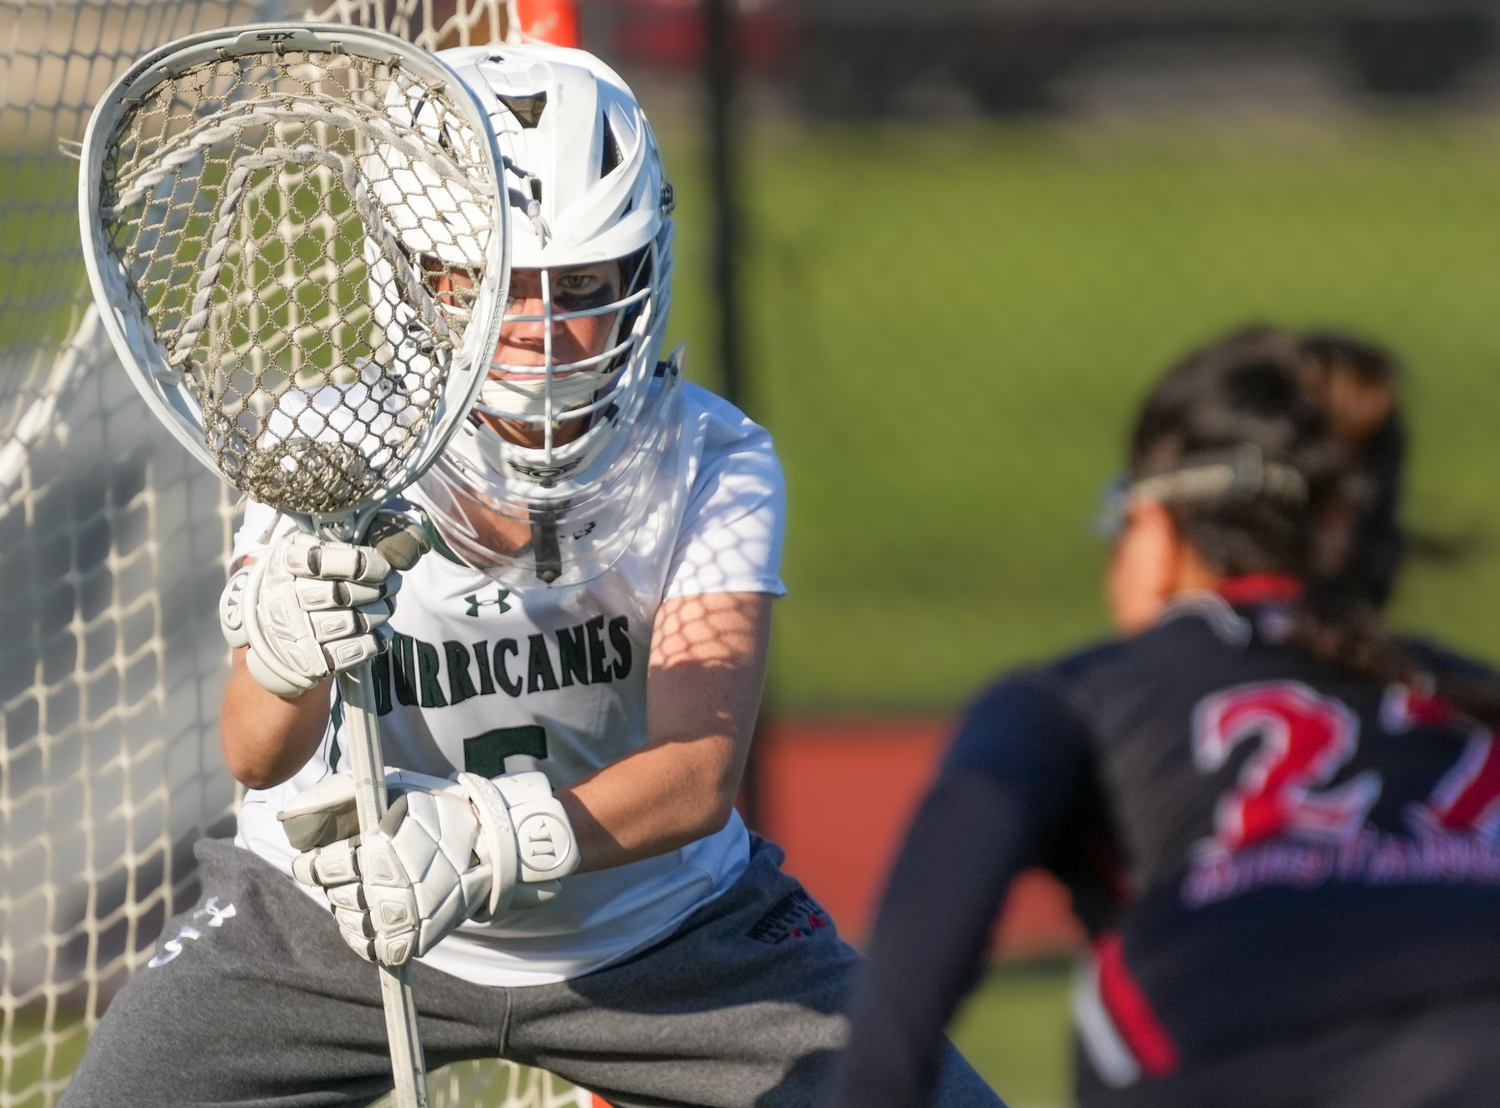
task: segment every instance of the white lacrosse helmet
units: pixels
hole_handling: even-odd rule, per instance
[[[504,585],[572,584],[591,579],[612,565],[652,506],[656,474],[677,443],[679,363],[658,363],[670,298],[673,192],[665,179],[655,138],[638,102],[620,77],[588,52],[540,43],[444,50],[439,55],[474,92],[486,109],[504,160],[512,208],[512,270],[540,270],[542,316],[506,314],[505,323],[543,323],[543,365],[494,364],[474,410],[543,431],[542,447],[514,445],[473,414],[420,485],[420,498],[451,550]],[[618,260],[622,269],[619,300],[554,312],[551,283],[557,270]],[[552,324],[577,317],[614,316],[603,352],[577,362],[552,362]],[[509,550],[497,550],[493,528],[475,522],[484,511],[530,526],[531,541]],[[572,442],[554,446],[553,435],[560,424],[583,419],[587,428]]]

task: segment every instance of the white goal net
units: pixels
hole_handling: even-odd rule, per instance
[[[215,614],[235,505],[218,479],[190,458],[149,413],[120,368],[89,304],[77,230],[76,162],[66,155],[83,131],[94,101],[126,66],[155,46],[195,30],[287,17],[358,23],[399,33],[430,48],[501,40],[507,25],[505,0],[333,0],[230,0],[0,0],[0,583],[0,1108],[44,1108],[56,1102],[111,997],[150,956],[162,923],[198,897],[191,845],[199,836],[232,834],[236,789],[218,753],[217,708],[227,661]],[[433,1103],[535,1108],[588,1107],[591,1098],[542,1073],[495,1061],[452,1066],[431,1078]]]

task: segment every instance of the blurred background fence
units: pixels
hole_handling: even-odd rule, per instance
[[[1105,553],[1089,529],[1101,490],[1120,462],[1127,425],[1146,386],[1186,349],[1247,321],[1347,329],[1390,345],[1407,363],[1412,456],[1405,516],[1426,531],[1461,539],[1467,559],[1412,564],[1398,592],[1393,618],[1487,657],[1500,656],[1496,415],[1500,415],[1500,6],[1454,0],[727,0],[738,65],[733,115],[744,406],[774,432],[789,478],[790,524],[758,773],[757,820],[851,938],[862,938],[890,855],[965,699],[1004,667],[1108,633],[1099,581]],[[714,286],[703,10],[694,0],[584,0],[583,43],[622,69],[655,121],[681,205],[673,332],[689,342],[689,372],[712,388],[722,380]],[[1066,954],[1080,939],[1055,886],[1031,875],[1013,896],[996,950],[1005,960],[955,1028],[959,1042],[1014,1106],[1066,1103]],[[14,639],[33,614],[11,599],[0,637]],[[205,535],[219,527],[216,503],[178,478],[184,497],[203,501]],[[14,274],[0,274],[0,294],[14,302],[26,290]],[[8,577],[5,590],[42,594],[40,579]],[[32,228],[6,220],[7,253]],[[6,741],[36,727],[15,714]]]

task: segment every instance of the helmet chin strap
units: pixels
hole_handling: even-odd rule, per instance
[[[566,506],[566,500],[555,509],[532,509],[531,516],[532,550],[536,577],[549,585],[561,575],[562,563],[557,520],[560,513]]]

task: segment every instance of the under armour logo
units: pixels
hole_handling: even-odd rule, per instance
[[[480,606],[497,605],[501,614],[510,611],[510,605],[505,601],[509,594],[508,590],[502,589],[497,589],[497,594],[494,600],[480,600],[478,594],[471,594],[462,598],[468,603],[467,616],[478,618]]]
[[[197,928],[186,924],[179,927],[178,933],[164,943],[162,952],[153,957],[147,964],[149,968],[157,968],[172,961],[182,953],[184,940],[199,940],[204,933]],[[212,896],[205,903],[204,907],[193,912],[193,920],[208,918],[207,926],[213,928],[222,927],[224,921],[237,915],[233,903],[223,902],[216,896]]]
[[[194,920],[200,920],[206,916],[211,917],[207,926],[216,928],[221,927],[224,921],[236,915],[236,907],[231,903],[225,903],[221,906],[218,896],[213,896],[207,900],[204,907],[194,912],[193,916]]]

